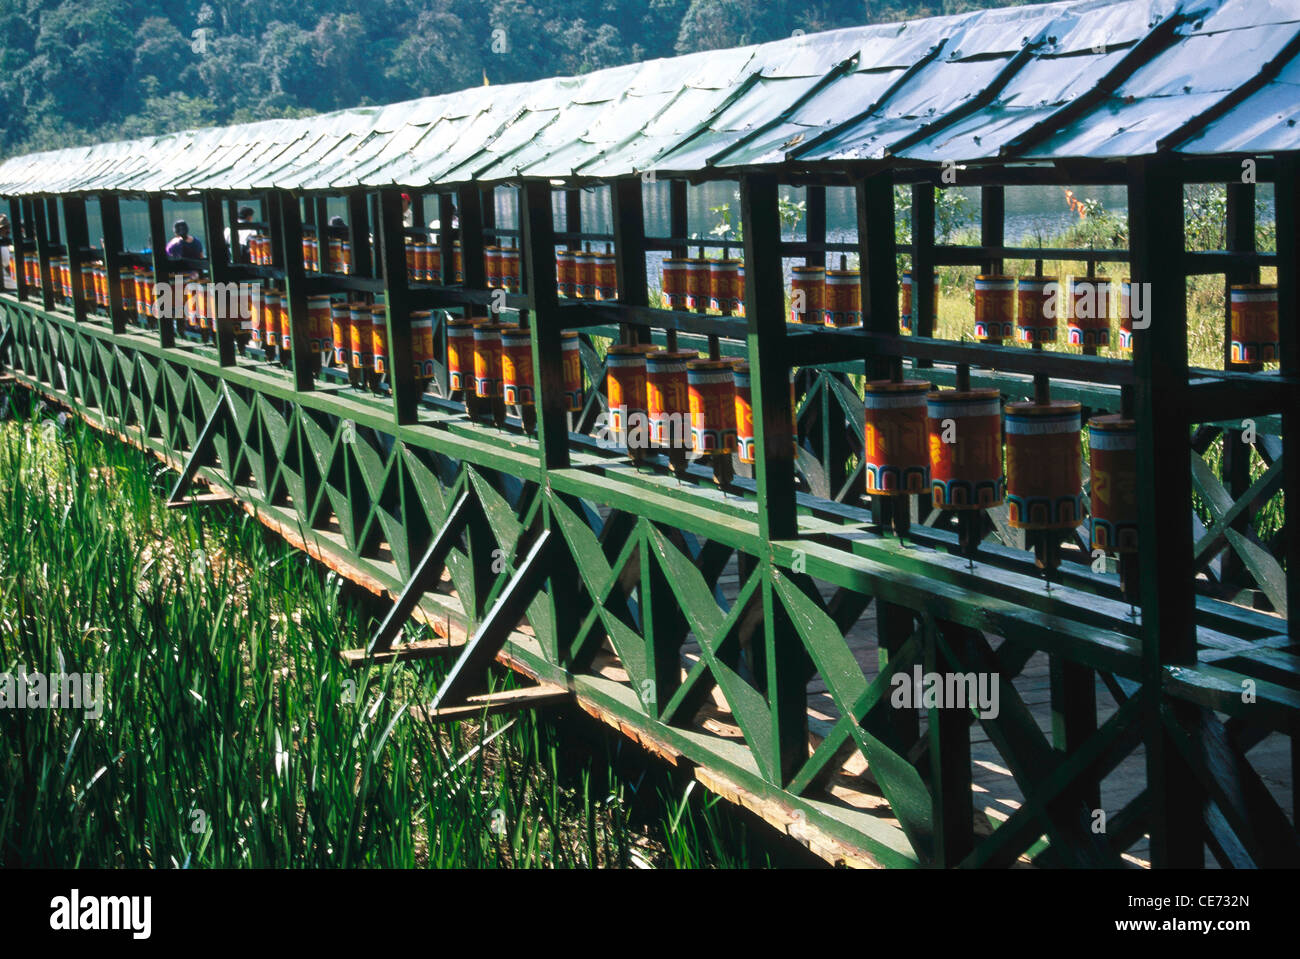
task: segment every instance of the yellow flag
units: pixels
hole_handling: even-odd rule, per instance
[[[490,86],[488,78],[486,74],[486,70],[484,68],[483,73],[483,86]]]

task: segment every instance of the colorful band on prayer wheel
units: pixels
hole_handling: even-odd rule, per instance
[[[534,406],[535,394],[530,330],[512,327],[502,331],[502,386],[505,404],[518,406]]]
[[[824,293],[824,324],[829,327],[843,327],[856,326],[862,324],[860,275],[858,270],[838,270],[832,269],[826,271]]]
[[[350,305],[345,303],[333,303],[330,310],[332,341],[335,365],[339,367],[345,367],[349,366],[351,339],[351,312]]]
[[[820,325],[824,322],[825,267],[813,265],[792,266],[790,321],[798,323],[814,323]]]
[[[578,332],[566,329],[561,335],[563,383],[564,390],[569,412],[578,411],[582,409],[585,396],[584,383]]]
[[[935,391],[927,395],[927,424],[929,439],[931,486],[934,507],[941,509],[981,509],[998,505],[1004,500],[1005,480],[1002,468],[1000,394],[995,388],[967,391]]]
[[[500,247],[493,245],[484,248],[485,281],[487,288],[493,289],[502,287],[502,251]]]
[[[976,339],[984,342],[999,343],[1013,335],[1016,300],[1016,281],[1013,277],[998,275],[978,275],[975,280],[974,309],[974,334]]]
[[[474,327],[473,335],[474,345],[474,361],[475,391],[478,396],[488,398],[496,398],[502,396],[502,331],[511,325],[495,323],[481,323]]]
[[[507,248],[502,251],[502,277],[503,287],[509,292],[515,293],[519,292],[521,287],[520,262],[520,253],[518,249],[512,248]]]
[[[598,300],[617,300],[617,286],[616,263],[614,253],[596,252],[591,254],[593,266],[593,297]]]
[[[307,297],[309,328],[309,351],[314,352],[322,352],[331,348],[332,344],[331,299],[328,294],[313,294]]]
[[[731,360],[696,359],[687,363],[688,403],[691,428],[691,448],[700,453],[731,453],[736,449],[735,398],[734,372]]]
[[[373,366],[376,374],[383,375],[389,371],[389,359],[388,350],[389,346],[386,316],[386,308],[382,305],[376,305],[369,308],[373,358]]]
[[[741,274],[743,267],[743,261],[731,258],[709,260],[710,280],[710,304],[712,308],[718,310],[724,315],[733,315],[739,309],[743,295],[741,291]]]
[[[1007,487],[1008,521],[1013,528],[1032,530],[1068,530],[1079,526],[1083,520],[1082,491],[1081,407],[1077,401],[1055,400],[1049,403],[1018,402],[1007,404],[1005,422],[1007,453]]]
[[[370,316],[368,304],[357,302],[349,304],[351,361],[351,367],[358,369],[373,369],[373,350],[370,327]]]
[[[646,402],[651,442],[659,445],[685,449],[688,433],[687,425],[690,419],[689,390],[687,375],[689,361],[699,358],[696,351],[661,351],[646,354]]]
[[[662,282],[662,289],[669,310],[687,310],[687,266],[690,261],[684,258],[668,258],[663,261]]]
[[[1072,280],[1070,294],[1070,314],[1068,322],[1068,342],[1073,345],[1100,348],[1110,346],[1110,314],[1111,282],[1105,278],[1087,278]]]
[[[1060,285],[1055,279],[1032,276],[1021,276],[1019,280],[1019,288],[1017,294],[1017,337],[1021,342],[1034,343],[1055,342],[1057,334],[1057,318],[1061,301]]]
[[[474,388],[474,326],[482,320],[466,317],[449,319],[446,324],[447,336],[447,363],[449,386],[450,391],[468,390]]]
[[[686,310],[703,310],[708,308],[710,304],[711,288],[711,268],[708,260],[704,258],[693,258],[685,260]]]
[[[915,380],[878,380],[867,382],[865,390],[865,437],[864,460],[867,492],[876,495],[922,494],[929,488],[930,482],[927,417],[927,396],[931,390],[930,382]]]
[[[595,290],[595,254],[584,250],[573,251],[574,262],[575,296],[581,299],[593,299]]]

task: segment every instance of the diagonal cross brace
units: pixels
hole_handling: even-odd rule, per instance
[[[452,548],[458,543],[470,516],[470,493],[468,489],[457,498],[440,528],[422,557],[413,570],[411,576],[367,647],[367,653],[388,652],[423,595],[435,586],[440,579]]]
[[[543,529],[516,572],[471,638],[434,697],[429,707],[434,710],[464,702],[507,640],[511,631],[523,616],[548,575],[547,561],[552,545],[552,531]]]
[[[223,392],[216,406],[203,427],[167,499],[168,505],[182,502],[200,468],[210,453],[218,429],[225,417],[230,414],[227,398]]]

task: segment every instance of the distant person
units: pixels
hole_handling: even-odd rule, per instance
[[[3,276],[3,285],[6,290],[17,290],[17,285],[14,262],[11,250],[11,227],[7,216],[0,214],[0,272]]]
[[[167,244],[165,248],[166,256],[171,259],[180,259],[184,258],[195,259],[203,257],[203,245],[197,238],[190,236],[187,222],[183,220],[176,220],[173,225],[174,236]]]
[[[257,233],[254,229],[242,229],[238,229],[238,242],[241,250],[246,255],[248,251],[249,239]],[[239,223],[250,223],[254,216],[254,210],[248,206],[242,206],[236,211]],[[231,243],[231,227],[225,227],[224,236],[228,249]]]
[[[403,208],[403,219],[404,227],[409,228],[413,227],[414,223],[414,214],[412,208],[412,199],[409,193],[402,193],[401,197]]]

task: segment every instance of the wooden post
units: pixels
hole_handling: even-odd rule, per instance
[[[1279,346],[1279,366],[1281,375],[1293,377],[1300,373],[1300,159],[1292,153],[1277,159],[1277,177],[1275,187],[1275,215],[1277,242],[1280,341]],[[1284,611],[1291,645],[1300,644],[1300,561],[1300,518],[1290,519],[1291,531],[1284,539],[1288,608]],[[1282,411],[1283,455],[1283,484],[1285,503],[1300,504],[1300,412],[1294,404]],[[1293,757],[1300,758],[1297,743],[1300,738],[1292,732]],[[1284,437],[1297,438],[1288,443]]]
[[[567,189],[565,193],[565,232],[577,234],[582,231],[581,189]],[[569,247],[573,249],[580,249],[580,243],[576,238],[569,241]]]
[[[216,194],[207,190],[201,196],[204,218],[210,277],[212,283],[238,283],[230,262],[222,221],[223,217],[221,198]],[[240,321],[239,315],[240,297],[225,296],[215,300],[230,310],[233,306],[236,316],[215,316],[214,321],[220,366],[234,366],[236,357],[236,329]],[[237,246],[238,235],[236,221],[231,222],[231,245]],[[179,316],[182,310],[178,305],[176,311]]]
[[[646,307],[649,302],[646,269],[645,221],[641,180],[637,176],[617,179],[611,186],[611,204],[614,234],[614,252],[619,302],[629,306]],[[622,323],[624,343],[650,342],[650,329],[647,324]]]
[[[670,234],[673,238],[685,240],[688,235],[689,228],[688,205],[688,185],[686,181],[675,179],[670,181],[669,192]],[[671,248],[671,256],[679,258],[688,256],[688,248],[685,242]]]
[[[806,236],[809,243],[822,243],[826,242],[827,202],[826,187],[818,185],[809,185],[806,191]],[[809,254],[804,261],[809,265],[815,265],[837,267],[838,261],[828,261],[826,251],[817,251]]]
[[[370,224],[365,191],[361,189],[354,189],[347,194],[348,223],[351,248],[352,274],[359,277],[372,277],[374,273],[370,244]]]
[[[936,304],[933,289],[935,270],[935,186],[929,183],[920,183],[912,185],[912,302],[914,330],[917,336],[931,338],[934,334],[934,320]],[[915,368],[928,368],[934,364],[929,360],[917,360]]]
[[[438,196],[439,210],[439,230],[438,234],[442,274],[441,285],[452,286],[455,282],[454,271],[454,255],[456,232],[452,225],[455,212],[452,196],[441,192]],[[462,259],[464,254],[462,245]]]
[[[1149,327],[1134,333],[1135,409],[1138,431],[1138,497],[1144,682],[1148,690],[1161,691],[1165,666],[1196,662],[1195,591],[1192,581],[1192,484],[1188,465],[1189,441],[1184,402],[1188,389],[1188,348],[1185,301],[1183,180],[1176,161],[1164,158],[1129,159],[1128,205],[1131,236],[1132,282],[1149,284]],[[1162,724],[1162,710],[1178,720],[1185,734],[1199,744],[1199,708],[1157,693],[1159,707],[1148,714],[1147,745],[1148,788],[1152,797],[1151,859],[1157,868],[1203,866],[1203,831],[1199,783]]]
[[[167,234],[163,214],[161,194],[150,194],[147,199],[147,205],[150,230],[150,241],[155,283],[168,282],[171,272],[171,265],[166,255]],[[165,348],[174,347],[178,324],[173,320],[163,318],[158,321],[158,328],[160,345]]]
[[[405,257],[405,243],[401,191],[395,188],[380,190],[380,252],[385,292],[389,367],[387,374],[393,396],[395,420],[400,425],[417,423],[420,395],[413,370],[413,343],[409,316],[410,308],[409,281]]]
[[[119,197],[114,193],[101,193],[99,197],[104,247],[104,260],[109,303],[108,308],[113,332],[120,335],[127,330],[127,314],[121,293],[120,272],[123,267],[122,253],[124,246]]]
[[[29,288],[25,280],[25,266],[26,254],[24,248],[24,229],[25,223],[22,213],[22,205],[19,197],[10,197],[8,201],[11,230],[11,257],[14,265],[16,286],[16,297],[21,302],[25,302],[29,295]]]
[[[33,223],[35,231],[41,287],[42,308],[50,312],[54,307],[54,294],[53,285],[50,280],[50,264],[51,256],[49,234],[46,218],[47,214],[47,207],[43,199],[37,197],[33,203]]]
[[[561,469],[569,466],[567,414],[562,363],[562,341],[555,267],[555,243],[551,202],[551,189],[548,183],[530,181],[520,188],[520,209],[523,232],[522,256],[527,264],[527,286],[532,314],[532,345],[536,402],[538,413],[537,432],[541,463],[545,469]]]
[[[1253,252],[1255,248],[1255,185],[1236,182],[1226,184],[1226,250],[1234,252]],[[1220,475],[1225,488],[1235,501],[1247,491],[1251,482],[1250,473],[1251,445],[1244,443],[1238,431],[1225,431],[1223,438],[1221,469]],[[1223,369],[1231,369],[1231,285],[1258,282],[1258,269],[1248,266],[1230,266],[1224,276],[1224,316]],[[1244,566],[1234,549],[1228,548],[1222,554],[1219,583],[1233,592],[1249,581]],[[1245,536],[1250,526],[1250,516],[1244,512],[1230,527]]]
[[[83,287],[81,267],[86,258],[85,250],[90,244],[89,239],[85,197],[78,195],[69,195],[64,198],[64,214],[67,231],[67,255],[69,264],[74,316],[76,323],[84,322],[87,312],[86,291]]]
[[[276,194],[279,208],[280,246],[286,289],[284,296],[288,303],[291,334],[291,357],[296,390],[304,392],[313,391],[315,364],[319,362],[319,356],[308,349],[310,329],[306,298],[306,280],[302,254],[302,234],[301,207],[298,199],[291,191],[279,190]]]
[[[987,248],[1000,248],[1004,246],[1005,212],[1005,194],[1004,187],[997,185],[986,185],[981,187],[981,245]],[[1005,265],[1002,257],[988,255],[981,266],[986,274],[1002,274]]]
[[[457,190],[457,199],[464,278],[464,286],[468,289],[480,290],[486,288],[486,275],[484,258],[483,227],[480,190],[474,186],[464,185]]]

